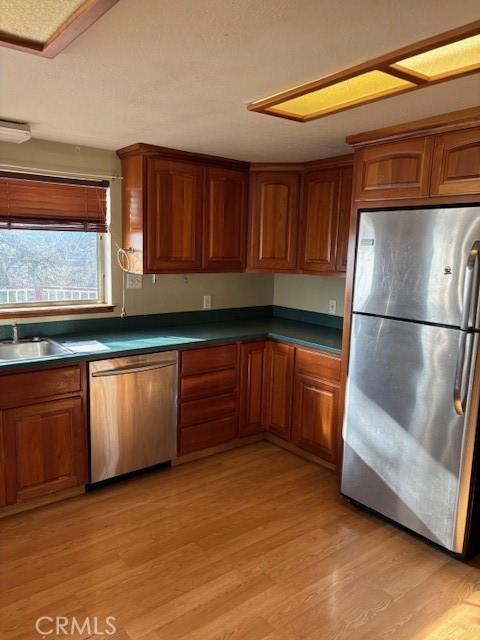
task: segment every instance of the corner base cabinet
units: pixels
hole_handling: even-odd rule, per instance
[[[178,441],[180,456],[259,434],[269,433],[305,452],[335,467],[338,460],[339,419],[338,412],[340,385],[340,356],[275,340],[253,340],[248,342],[185,350],[181,357]]]
[[[84,370],[80,365],[9,374],[1,377],[2,392],[0,400],[2,463],[0,499],[2,506],[19,504],[84,485],[87,481],[87,449],[84,404]]]

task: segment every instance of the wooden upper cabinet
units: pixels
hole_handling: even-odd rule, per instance
[[[205,207],[204,217],[203,269],[209,271],[243,271],[245,264],[245,257],[247,226],[247,196],[248,174],[244,171],[210,167],[206,169]]]
[[[341,169],[340,182],[339,208],[338,213],[338,225],[336,251],[336,262],[335,271],[345,273],[347,266],[349,235],[350,217],[352,202],[352,191],[353,165],[346,166]]]
[[[430,172],[433,146],[433,139],[429,137],[420,137],[394,142],[369,146],[360,148],[355,159],[356,165],[354,193],[356,200],[372,200],[414,198],[428,197],[429,193]]]
[[[86,453],[85,430],[83,421],[82,400],[78,398],[68,398],[9,409],[3,413],[3,436],[6,461],[6,504],[13,504],[81,485],[86,482]]]
[[[291,434],[291,416],[295,347],[284,343],[267,342],[265,373],[266,381],[265,424],[268,430],[274,434],[286,440],[290,440]]]
[[[318,273],[335,271],[336,255],[336,244],[338,217],[338,204],[340,180],[340,169],[324,169],[318,171],[306,172],[304,179],[301,254],[299,265],[303,272],[310,273]]]
[[[245,263],[247,222],[248,163],[143,144],[134,144],[117,152],[122,162],[122,211],[123,247],[129,250],[129,270],[136,273],[184,273],[204,271],[242,271]]]
[[[200,271],[202,265],[202,224],[203,196],[202,167],[196,164],[153,158],[148,158],[147,194],[146,249],[145,273],[178,272]]]
[[[245,436],[250,435],[264,431],[264,412],[265,390],[264,379],[265,357],[266,346],[264,341],[255,341],[257,342],[243,343],[241,346],[241,365],[240,388],[240,411],[239,436]]]
[[[435,141],[431,185],[431,195],[455,195],[480,193],[480,126],[474,128],[446,133],[436,136]]]
[[[296,270],[297,264],[297,243],[300,187],[301,173],[284,171],[267,171],[263,172],[252,172],[250,182],[251,193],[250,198],[250,217],[249,252],[248,269],[256,271],[291,272]]]

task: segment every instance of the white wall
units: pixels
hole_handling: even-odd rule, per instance
[[[344,310],[345,278],[328,276],[323,277],[319,276],[290,274],[276,274],[274,280],[274,301],[275,305],[323,313],[328,313],[328,305],[330,298],[337,301],[336,315],[343,316]]]
[[[143,288],[126,290],[127,312],[131,315],[180,311],[199,310],[203,305],[203,295],[212,295],[212,308],[220,308],[268,305],[273,304],[273,275],[253,274],[191,274],[186,279],[180,275],[159,275],[155,286],[150,276],[143,276]],[[114,152],[40,140],[32,140],[20,145],[0,143],[0,162],[51,171],[69,171],[95,175],[120,175],[121,171],[120,161]],[[121,246],[121,180],[112,180],[111,185],[111,219],[112,246],[116,242]],[[121,273],[112,254],[111,266],[112,284],[112,300],[116,307],[113,315],[119,315],[121,300]],[[46,321],[61,319],[57,316],[41,319]],[[33,318],[30,322],[36,322],[41,318]],[[100,317],[107,317],[107,314],[96,314]],[[95,316],[81,315],[82,318]],[[71,319],[76,316],[67,316]]]
[[[212,308],[242,307],[274,304],[287,307],[324,313],[328,313],[328,300],[337,299],[337,315],[343,315],[343,304],[345,280],[341,278],[300,275],[238,274],[190,274],[186,278],[182,275],[159,275],[154,285],[150,276],[143,276],[143,289],[127,289],[126,300],[129,315],[196,310],[202,309],[204,295],[212,295]],[[0,143],[0,162],[51,171],[69,171],[95,175],[121,175],[121,164],[115,152],[40,140],[33,140],[20,145]],[[111,180],[111,219],[112,242],[121,245],[121,180]],[[122,275],[112,254],[111,266],[112,300],[116,307],[112,315],[120,315]],[[60,317],[48,317],[41,320],[56,320]],[[36,322],[41,318],[32,318],[30,322]],[[77,317],[96,317],[91,314]],[[100,317],[107,317],[106,314],[96,314]]]

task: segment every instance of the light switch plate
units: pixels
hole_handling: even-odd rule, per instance
[[[328,311],[329,314],[336,314],[336,310],[337,304],[336,300],[329,300]]]
[[[211,296],[209,295],[204,295],[203,298],[203,309],[211,309]]]

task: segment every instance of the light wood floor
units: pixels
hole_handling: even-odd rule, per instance
[[[319,640],[338,639],[473,640],[480,637],[480,561],[464,565],[403,532],[346,504],[337,494],[335,479],[330,473],[264,441],[234,451],[97,490],[81,497],[0,521],[1,566],[0,637],[4,640],[35,640],[34,622],[38,616],[115,616],[118,630],[115,640]],[[110,637],[85,634],[77,637],[102,638]]]

